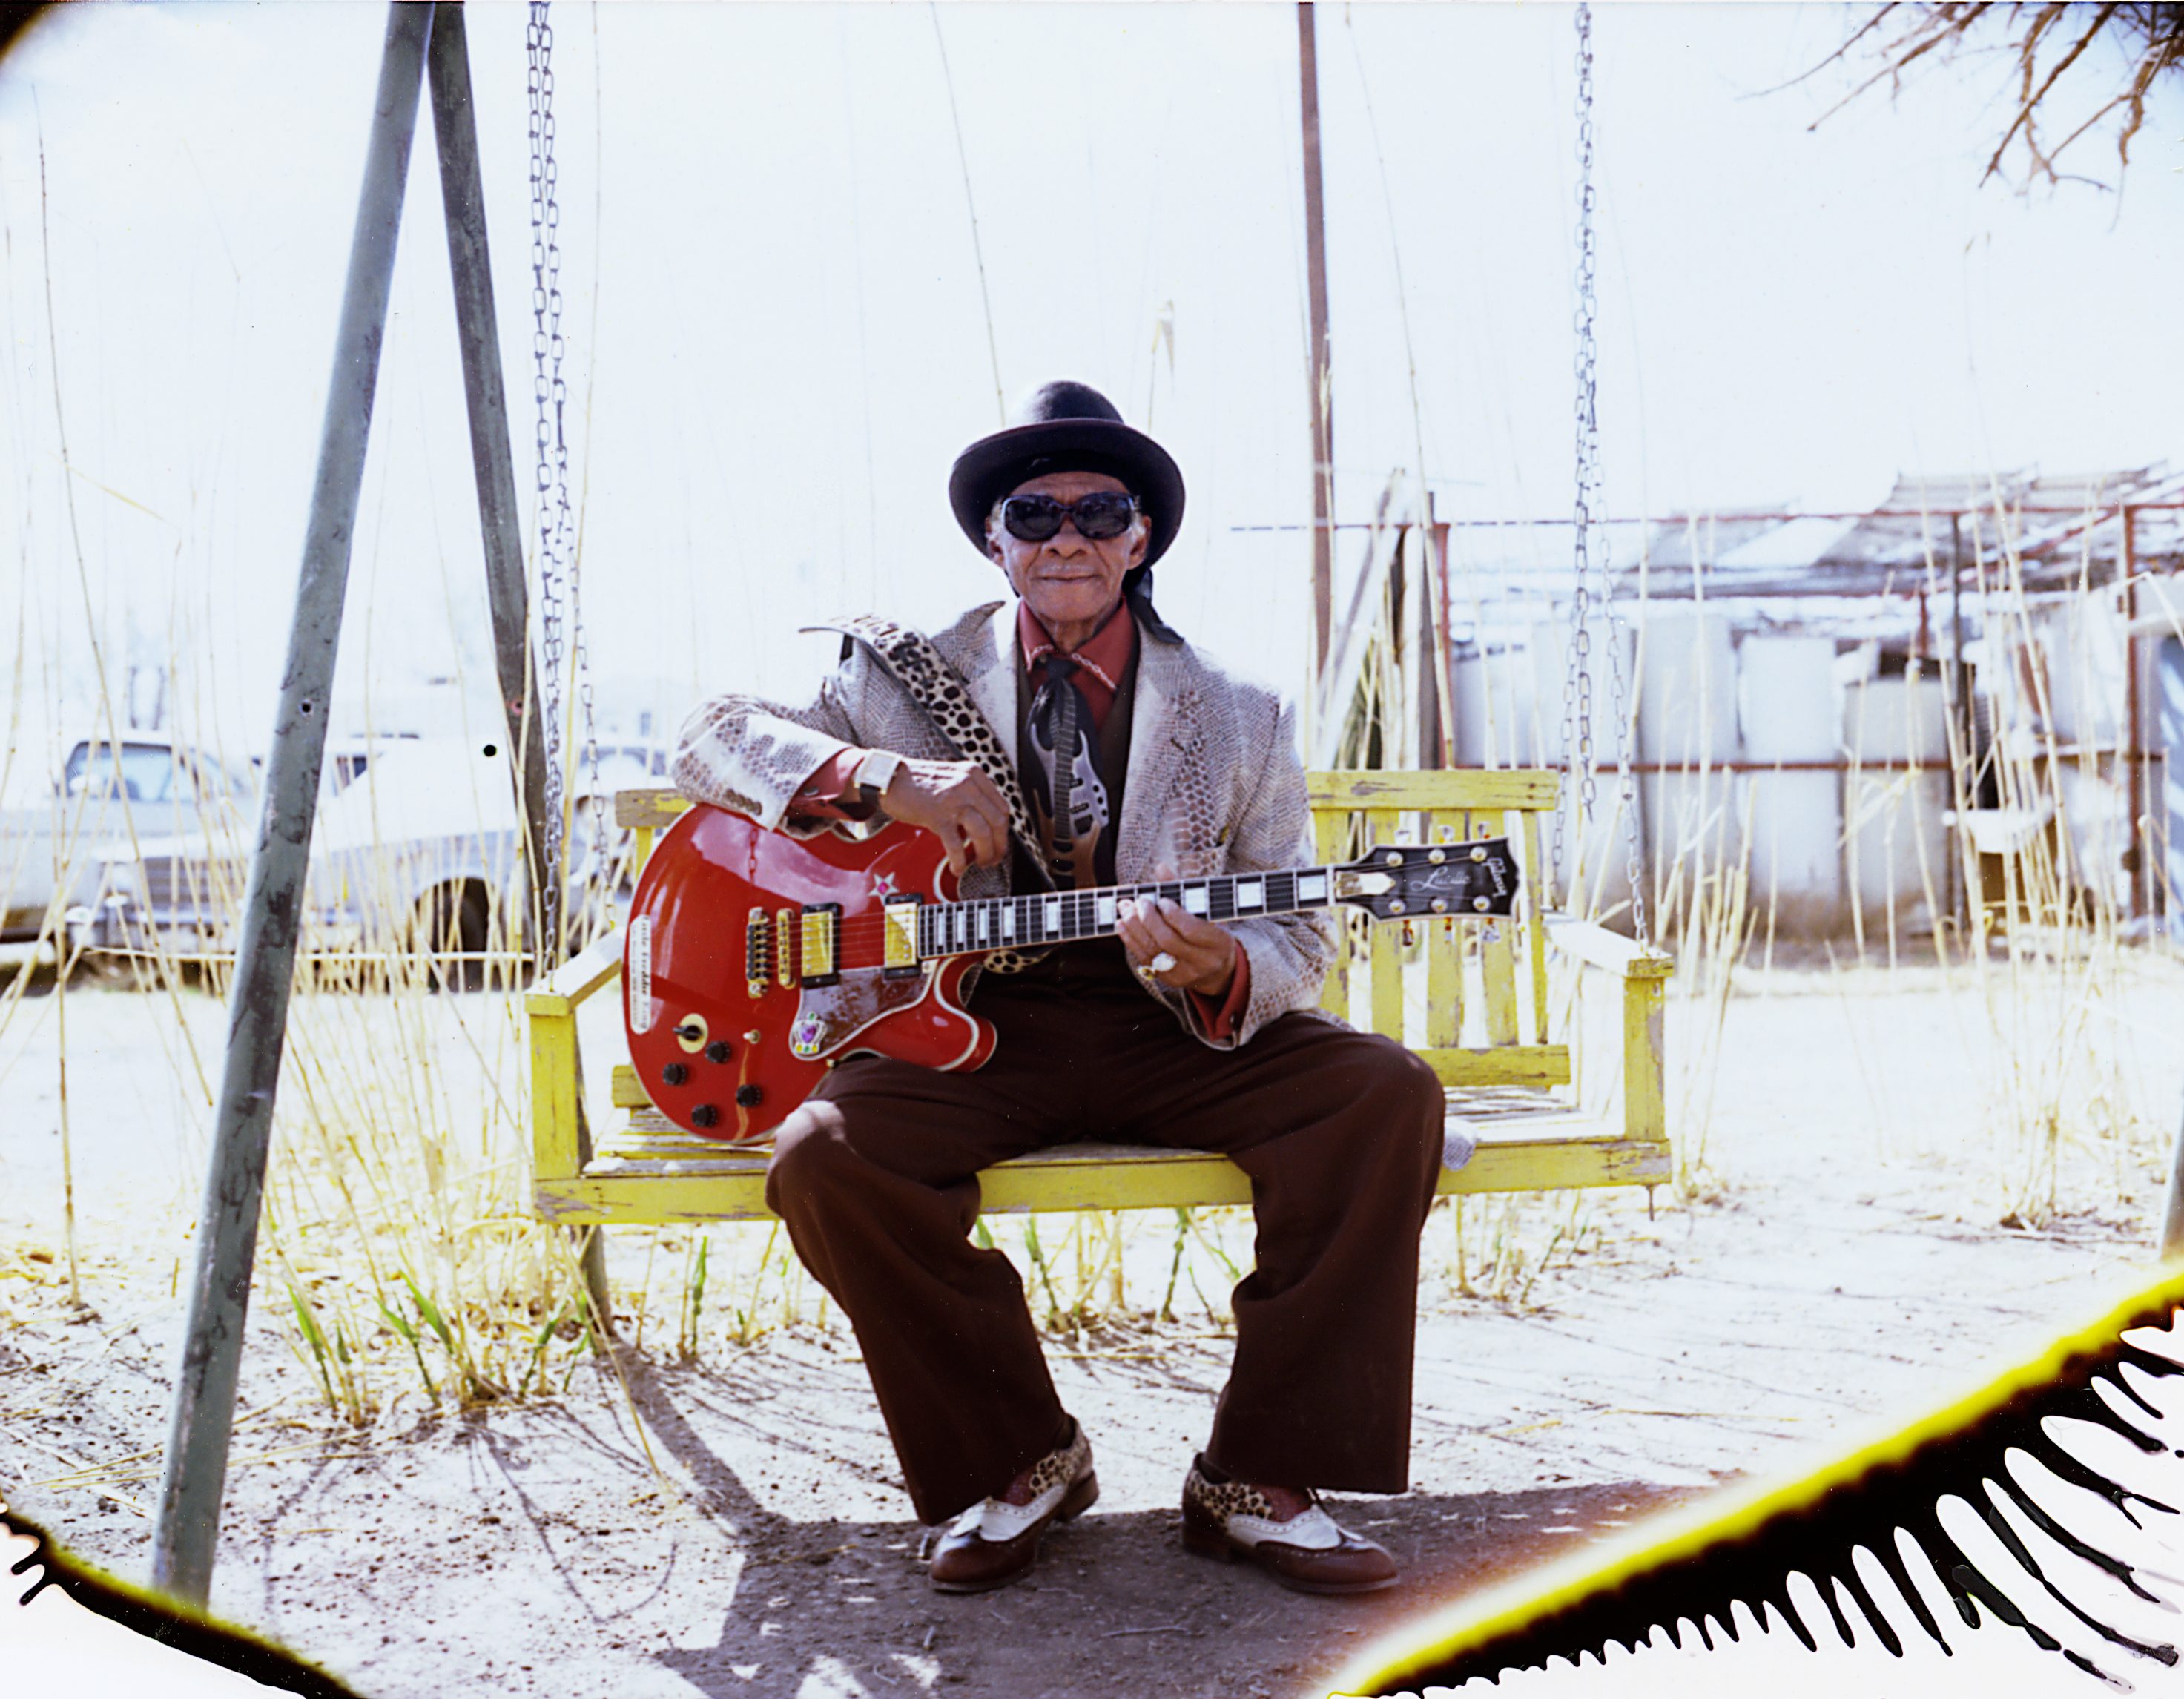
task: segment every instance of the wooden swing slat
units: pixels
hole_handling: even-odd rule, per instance
[[[1306,774],[1308,801],[1316,813],[1327,809],[1387,809],[1446,814],[1457,811],[1482,811],[1552,809],[1558,792],[1559,775],[1552,769],[1459,769],[1415,772],[1351,769],[1314,771]]]
[[[1461,1044],[1463,1015],[1462,935],[1456,922],[1443,918],[1424,922],[1427,975],[1424,1038],[1429,1051],[1453,1049]]]
[[[1248,1205],[1250,1180],[1228,1160],[1208,1153],[1147,1150],[1132,1145],[1078,1145],[1002,1163],[979,1174],[982,1212],[990,1214]],[[541,1217],[565,1224],[643,1225],[773,1219],[763,1200],[766,1153],[643,1158],[640,1163],[621,1162],[610,1149],[585,1176],[540,1183],[535,1196]],[[1440,1175],[1440,1195],[1665,1183],[1673,1177],[1669,1148],[1657,1140],[1634,1140],[1573,1117],[1533,1136],[1484,1140],[1465,1169]]]
[[[1541,867],[1540,844],[1540,815],[1528,810],[1515,816],[1521,822],[1524,866],[1528,869],[1524,912],[1527,950],[1531,972],[1535,1044],[1545,1045],[1548,1039],[1548,943],[1537,875],[1533,871]]]
[[[1569,1083],[1571,1077],[1570,1055],[1567,1044],[1469,1050],[1454,1045],[1422,1047],[1415,1051],[1433,1067],[1445,1085],[1453,1089],[1517,1087],[1546,1089]],[[610,1101],[616,1109],[649,1110],[652,1101],[632,1068],[628,1064],[616,1064],[612,1070]]]
[[[1402,975],[1403,926],[1390,924],[1373,925],[1368,935],[1370,1029],[1402,1041],[1405,1036],[1404,990]],[[1366,844],[1372,845],[1398,841],[1401,817],[1396,811],[1375,809],[1364,812]],[[1347,1009],[1335,1011],[1348,1018]]]
[[[1347,859],[1350,823],[1347,815],[1339,810],[1322,810],[1315,806],[1313,821],[1316,856],[1322,864],[1330,864]],[[1339,944],[1323,980],[1320,1008],[1346,1022],[1349,1019],[1349,950]],[[1334,916],[1339,939],[1346,937],[1351,923],[1346,910]]]

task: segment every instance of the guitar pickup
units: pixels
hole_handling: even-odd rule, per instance
[[[755,1000],[764,996],[771,976],[771,924],[763,909],[755,907],[749,911],[746,930],[746,974],[748,995]]]
[[[838,982],[837,948],[840,909],[838,903],[808,905],[800,916],[800,983],[806,988],[831,985]]]
[[[921,905],[916,899],[887,903],[883,906],[883,972],[895,978],[917,972],[919,966],[917,920]]]

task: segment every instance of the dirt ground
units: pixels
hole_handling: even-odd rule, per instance
[[[2049,1040],[2093,1049],[2106,1083],[2062,1128],[2058,1214],[2025,1228],[2008,1139],[1993,1130],[1999,1056],[2036,1045],[1926,970],[1841,972],[1808,966],[1750,975],[1726,1007],[1698,1199],[1596,1198],[1599,1245],[1540,1279],[1524,1309],[1452,1294],[1440,1256],[1424,1292],[1411,1493],[1332,1502],[1403,1562],[1406,1585],[1367,1602],[1312,1600],[1182,1552],[1176,1494],[1223,1377],[1228,1342],[1201,1323],[1053,1345],[1056,1381],[1092,1437],[1104,1493],[1093,1513],[1054,1537],[1034,1577],[999,1595],[935,1596],[851,1339],[805,1328],[682,1365],[651,1349],[579,1371],[558,1401],[357,1432],[336,1423],[259,1303],[254,1311],[213,1605],[386,1699],[453,1692],[839,1696],[1324,1694],[1335,1670],[1407,1617],[1736,1474],[1787,1468],[1833,1437],[1930,1403],[2053,1326],[2082,1317],[2115,1276],[2147,1262],[2184,1071],[2184,970],[2150,961],[2131,970],[2128,1006]],[[86,1465],[158,1454],[182,1315],[169,1283],[196,1190],[195,1155],[160,1122],[175,1070],[147,1034],[163,1016],[140,996],[70,994],[71,1095],[90,1312],[71,1317],[47,1263],[10,1290],[15,1322],[0,1338],[0,1493],[95,1563],[142,1578],[156,1481],[53,1485]],[[19,1244],[58,1242],[50,1040],[25,1028],[0,1046],[0,1223]],[[2097,1111],[2136,1128],[2096,1141],[2076,1135]],[[1670,1043],[1695,1054],[1706,1033],[1679,1008]]]

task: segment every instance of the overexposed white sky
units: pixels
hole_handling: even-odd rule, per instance
[[[1306,615],[1305,538],[1234,528],[1301,521],[1309,508],[1295,14],[1289,5],[573,5],[554,8],[567,370],[591,669],[606,693],[647,679],[672,710],[731,683],[792,689],[832,652],[795,625],[859,606],[931,620],[1000,589],[948,515],[944,482],[954,454],[999,417],[965,183],[975,202],[1001,382],[1010,398],[1058,375],[1097,383],[1174,451],[1190,482],[1190,513],[1159,582],[1177,626],[1290,690],[1301,682]],[[1979,183],[2013,78],[2004,58],[1965,56],[1810,127],[1863,68],[1769,92],[1820,62],[1865,14],[1858,6],[1606,4],[1596,15],[1601,233],[1601,404],[1610,506],[1618,513],[1872,502],[1902,473],[2184,463],[2184,323],[2172,303],[2184,215],[2184,99],[2164,92],[2117,194]],[[172,661],[181,726],[227,749],[262,749],[285,641],[385,13],[354,3],[58,8],[0,66],[0,331],[8,339],[0,478],[0,666],[28,756],[84,723],[94,701],[93,632],[116,691],[129,666]],[[1562,5],[1323,5],[1318,29],[1342,515],[1366,517],[1390,471],[1423,460],[1443,517],[1566,513],[1572,472],[1573,12]],[[459,671],[489,705],[491,655],[429,115],[421,118],[358,538],[338,690],[394,705],[424,677]],[[530,489],[531,326],[524,8],[481,0],[468,14],[520,488]],[[2081,143],[2078,169],[2116,175],[2105,140]]]

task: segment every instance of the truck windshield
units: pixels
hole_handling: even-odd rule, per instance
[[[94,748],[87,741],[76,744],[64,767],[64,789],[70,797],[83,795],[87,788],[101,798],[123,794],[131,801],[164,802],[197,796],[200,800],[224,794],[242,794],[243,788],[207,757],[198,760],[201,778],[194,781],[191,768],[166,744],[124,743],[117,760],[113,745],[102,744]]]

